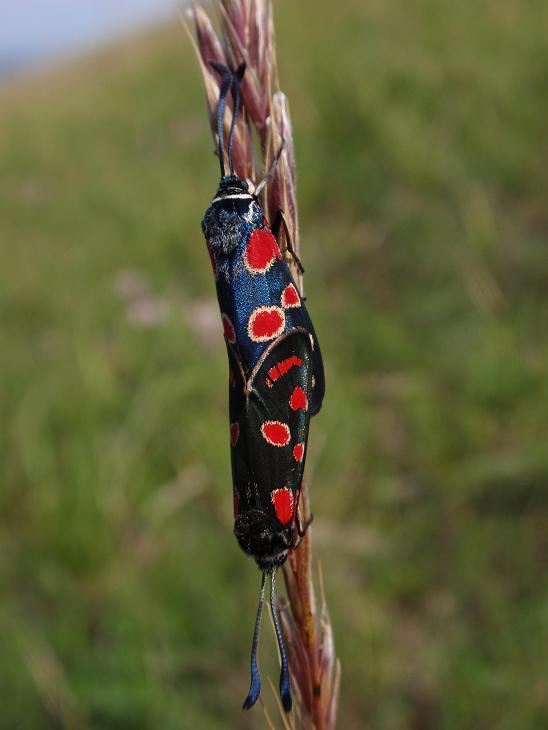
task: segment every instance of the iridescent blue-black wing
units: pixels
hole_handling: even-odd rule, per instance
[[[321,408],[325,392],[325,385],[323,361],[317,337],[311,320],[303,299],[298,292],[297,286],[285,261],[283,261],[283,269],[284,279],[288,281],[282,292],[281,302],[286,312],[286,317],[291,317],[293,328],[301,329],[309,333],[312,347],[312,385],[310,393],[309,404],[310,416],[316,415]]]
[[[231,391],[230,410],[233,480],[239,514],[248,510],[259,510],[268,516],[273,529],[280,529],[295,521],[306,454],[310,413],[309,405],[312,389],[312,347],[309,333],[299,329],[293,329],[276,340],[265,350],[242,390],[241,382],[246,378],[235,351],[229,347],[231,370],[238,366],[239,373],[234,379],[235,385]]]
[[[310,415],[312,416],[317,414],[321,408],[325,392],[325,382],[323,361],[318,341],[314,329],[310,320],[309,321],[310,333],[312,337],[313,348],[312,359],[312,383],[310,403]]]
[[[227,342],[227,348],[229,363],[229,419],[234,508],[235,519],[241,510],[245,511],[250,508],[252,475],[248,442],[245,436],[247,380],[243,364],[235,347]]]

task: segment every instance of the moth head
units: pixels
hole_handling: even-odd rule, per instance
[[[247,182],[235,175],[222,176],[215,196],[215,200],[220,200],[234,196],[247,196],[251,199]]]
[[[293,529],[291,525],[283,527],[278,526],[270,515],[259,509],[251,509],[239,514],[236,518],[234,528],[234,533],[243,551],[254,559],[261,570],[269,572],[286,562],[288,551],[292,545]]]

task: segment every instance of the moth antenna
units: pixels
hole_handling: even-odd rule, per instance
[[[292,707],[292,701],[287,656],[284,642],[279,623],[275,602],[275,581],[276,569],[271,574],[270,605],[272,617],[276,634],[280,656],[281,665],[281,669],[279,687],[280,696],[284,709],[286,713],[290,712]]]
[[[265,596],[265,587],[266,575],[263,571],[256,620],[253,637],[251,656],[251,679],[249,692],[243,704],[242,709],[249,710],[256,702],[260,694],[261,686],[261,681],[257,661],[257,654],[260,630],[263,609]]]
[[[246,66],[243,62],[237,69],[232,76],[232,81],[231,85],[233,100],[233,113],[229,135],[228,142],[228,155],[230,170],[230,174],[234,177],[234,167],[232,151],[233,147],[233,141],[237,118],[240,106],[240,84],[244,74]]]
[[[219,95],[219,99],[216,112],[217,118],[218,150],[218,154],[220,162],[220,167],[221,177],[225,177],[224,154],[224,144],[223,123],[226,104],[226,99],[232,85],[233,77],[229,69],[225,66],[214,61],[209,61],[210,66],[221,75],[221,81]],[[229,154],[230,156],[231,144],[232,126],[229,138]]]

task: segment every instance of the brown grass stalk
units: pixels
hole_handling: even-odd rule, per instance
[[[189,31],[200,64],[205,86],[207,106],[212,134],[216,138],[215,112],[219,94],[219,77],[208,64],[211,59],[235,69],[242,61],[247,64],[242,86],[242,110],[237,123],[233,151],[236,174],[250,182],[250,189],[270,166],[283,141],[284,147],[273,176],[262,192],[260,202],[269,221],[279,209],[284,212],[294,250],[300,258],[299,234],[296,197],[296,167],[291,122],[287,98],[279,89],[272,9],[270,0],[221,0],[218,4],[220,30],[216,31],[207,13],[194,1],[189,14],[195,30],[195,36]],[[335,655],[333,635],[319,570],[320,597],[318,610],[312,575],[312,530],[308,529],[299,547],[291,552],[283,569],[288,599],[278,599],[281,625],[288,652],[294,704],[291,726],[319,730],[332,730],[336,725],[340,678],[340,665]],[[302,276],[283,238],[279,242],[292,273],[302,292]],[[310,505],[307,485],[303,479],[301,498],[301,519],[304,525],[310,516]],[[261,165],[256,164],[253,141],[255,134],[259,142]],[[225,135],[229,129],[231,114],[225,114]],[[282,713],[283,727],[289,723]]]

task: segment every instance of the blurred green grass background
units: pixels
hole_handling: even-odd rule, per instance
[[[281,80],[291,102],[298,156],[300,212],[308,303],[322,344],[328,387],[324,410],[313,423],[308,472],[313,502],[315,555],[321,562],[343,675],[339,727],[384,730],[522,730],[548,727],[548,589],[545,572],[548,549],[548,284],[547,3],[510,0],[453,3],[448,0],[301,2],[275,4]],[[216,319],[213,282],[199,223],[218,182],[198,69],[183,30],[174,26],[0,92],[0,646],[0,728],[8,730],[97,729],[264,728],[262,709],[240,713],[248,679],[248,655],[260,576],[233,539],[226,403],[226,358]],[[264,675],[278,676],[272,634],[265,624],[261,652]]]

